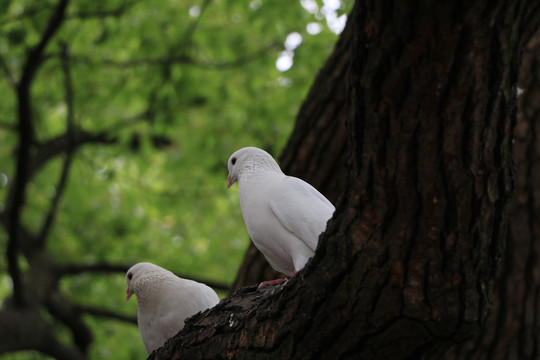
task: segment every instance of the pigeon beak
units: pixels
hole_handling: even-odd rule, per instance
[[[231,188],[229,187],[233,184],[231,175],[229,173],[228,177],[227,188]]]
[[[129,288],[127,288],[126,295],[126,301],[127,303],[132,295],[132,293]]]

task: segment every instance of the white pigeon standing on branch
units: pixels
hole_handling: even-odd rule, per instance
[[[308,183],[298,178],[285,175],[271,155],[257,147],[247,147],[234,152],[228,160],[228,189],[233,183],[238,182],[240,204],[246,227],[253,242],[274,269],[285,274],[293,274],[302,269],[308,260],[314,255],[318,242],[319,236],[326,228],[328,220],[332,217],[335,207],[318,191]],[[284,281],[280,279],[275,281],[263,282],[260,286]]]
[[[164,345],[165,341],[173,336],[183,328],[185,319],[199,312],[215,306],[219,302],[219,298],[213,289],[204,284],[178,277],[169,271],[151,263],[141,262],[132,266],[126,273],[127,291],[126,302],[134,294],[136,295],[138,312],[137,320],[143,342],[148,355],[154,350]]]

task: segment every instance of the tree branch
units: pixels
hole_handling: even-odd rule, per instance
[[[75,304],[74,307],[76,311],[97,317],[101,317],[106,318],[113,319],[125,322],[132,324],[137,324],[137,318],[135,317],[123,315],[110,310],[91,306],[80,304]]]
[[[85,144],[93,143],[104,144],[112,144],[117,142],[116,138],[108,135],[107,132],[92,133],[81,129],[73,131],[71,139],[68,133],[63,134],[38,145],[38,150],[33,158],[29,168],[29,174],[32,175],[44,165],[48,161],[52,158],[67,151],[67,149],[71,147],[75,149]]]
[[[73,95],[74,91],[71,73],[70,60],[69,51],[68,47],[66,43],[61,43],[61,63],[62,71],[64,75],[64,101],[67,107],[67,114],[66,118],[67,130],[71,140],[74,129],[74,108]],[[68,149],[69,153],[73,149]]]
[[[54,220],[55,216],[57,212],[59,202],[62,195],[64,191],[72,161],[72,152],[69,152],[66,156],[63,166],[61,174],[56,187],[55,194],[52,200],[50,205],[49,210],[44,220],[38,235],[36,244],[40,248],[44,246],[47,237]]]
[[[66,116],[67,130],[66,134],[67,136],[68,146],[66,150],[66,156],[60,177],[56,189],[55,195],[52,200],[49,210],[39,233],[37,240],[38,247],[43,247],[44,244],[55,217],[60,199],[64,191],[72,161],[74,151],[73,142],[74,120],[73,90],[67,45],[62,43],[62,68],[64,75],[65,101],[67,108],[67,118]]]
[[[26,184],[28,180],[28,165],[30,157],[29,153],[31,145],[34,141],[32,118],[32,111],[30,90],[31,84],[38,68],[41,63],[41,58],[44,50],[48,43],[59,28],[63,21],[65,10],[67,6],[68,0],[60,0],[49,20],[48,25],[40,41],[28,54],[23,70],[21,79],[17,88],[18,106],[18,119],[19,141],[18,156],[13,191],[12,201],[9,205],[10,216],[8,229],[9,239],[7,249],[8,270],[12,279],[15,303],[19,305],[23,303],[23,294],[20,270],[17,257],[19,244],[18,233],[21,211],[24,201]]]
[[[180,48],[187,50],[191,46],[192,42],[193,35],[196,29],[199,24],[203,14],[210,4],[212,0],[204,0],[203,4],[200,7],[200,13],[188,26],[180,42]]]
[[[81,352],[86,353],[93,339],[92,333],[89,327],[84,322],[82,318],[73,305],[59,294],[57,291],[52,291],[46,299],[44,304],[50,313],[52,315],[59,321],[67,326],[70,330],[72,334],[74,342]]]
[[[57,277],[59,278],[65,276],[77,275],[88,272],[93,273],[113,273],[117,272],[124,273],[129,269],[130,265],[122,264],[98,263],[93,264],[69,264],[57,265],[55,271]]]
[[[91,143],[108,144],[117,143],[116,137],[109,136],[107,131],[97,133],[93,133],[81,129],[72,131],[71,139],[68,132],[49,140],[41,144],[37,144],[37,149],[34,155],[30,159],[26,176],[27,181],[44,165],[51,159],[63,153],[67,152],[70,147],[74,150],[83,145]],[[0,214],[0,221],[7,229],[9,226],[10,219],[9,216],[9,209],[14,202],[15,192],[15,186],[12,186],[8,194],[6,202],[8,210]],[[19,236],[24,235],[23,238],[37,240],[37,234],[32,234],[19,224],[18,228]]]
[[[71,137],[69,133],[65,133],[42,144],[37,144],[37,150],[34,155],[30,159],[26,176],[27,182],[44,165],[51,159],[63,153],[67,153],[69,148],[75,149],[85,144],[92,143],[109,144],[116,143],[117,139],[108,135],[107,132],[91,133],[84,130],[73,130]],[[23,238],[27,239],[34,245],[38,239],[47,229],[41,230],[39,234],[34,234],[29,231],[20,224],[17,225],[18,239]],[[15,202],[15,185],[11,187],[6,201],[8,210]],[[9,229],[10,218],[9,210],[0,214],[0,221],[5,227]],[[70,165],[68,161],[64,166],[63,174],[59,180],[59,184],[67,182],[67,171]],[[23,247],[23,252],[27,248],[25,243],[17,245]],[[57,192],[57,197],[62,194]],[[8,230],[9,235],[13,230]],[[64,176],[66,179],[62,180]]]
[[[95,264],[70,264],[58,265],[55,270],[56,275],[58,279],[64,276],[70,276],[88,272],[91,273],[125,273],[133,265],[102,263],[97,263]],[[217,290],[223,291],[227,291],[230,286],[225,284],[203,279],[192,277],[194,276],[175,273],[179,277],[192,280],[203,283]]]
[[[44,32],[42,37],[37,45],[29,52],[23,71],[19,87],[28,91],[34,76],[41,63],[42,56],[45,49],[49,42],[60,27],[64,20],[65,11],[69,0],[60,0],[58,3],[51,16],[47,27]]]

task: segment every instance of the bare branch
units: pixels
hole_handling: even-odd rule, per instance
[[[106,309],[85,305],[78,304],[74,305],[76,311],[90,315],[98,317],[113,319],[126,322],[132,324],[137,324],[137,318],[135,317],[123,315],[113,311]]]
[[[69,1],[70,0],[60,0],[58,3],[51,16],[47,27],[44,32],[42,37],[37,45],[30,50],[23,71],[19,88],[28,90],[29,85],[32,81],[35,74],[41,63],[43,53],[46,47],[54,35],[58,31],[64,20],[65,10]]]
[[[81,129],[74,129],[71,136],[67,132],[61,135],[51,139],[46,142],[41,144],[37,144],[37,149],[29,161],[26,177],[27,181],[43,166],[51,159],[63,153],[67,153],[69,148],[72,148],[74,152],[78,147],[91,143],[104,144],[112,144],[117,142],[116,138],[107,134],[107,132],[92,133]],[[14,185],[8,194],[6,202],[8,211],[0,212],[0,221],[8,229],[9,219],[9,210],[14,202],[15,190]],[[26,230],[19,226],[19,236],[23,235],[27,239],[37,239],[37,235],[31,234]],[[131,118],[125,121],[131,121]]]
[[[45,164],[51,159],[65,152],[71,147],[73,151],[86,144],[114,144],[119,141],[115,136],[110,135],[123,128],[132,125],[137,122],[146,119],[150,116],[149,110],[146,110],[141,113],[122,120],[105,130],[95,133],[74,127],[71,138],[67,132],[37,145],[37,150],[35,154],[31,159],[28,176],[29,178],[34,174]]]
[[[196,29],[199,24],[203,14],[208,7],[212,0],[204,0],[203,4],[200,7],[200,14],[190,23],[185,32],[180,43],[180,48],[186,49],[189,48],[192,43],[192,41],[193,35]]]
[[[38,144],[34,155],[29,160],[26,177],[27,181],[43,166],[51,159],[63,153],[67,153],[69,148],[75,150],[80,146],[91,143],[106,144],[112,144],[117,142],[116,138],[108,135],[106,132],[94,133],[88,132],[84,130],[73,130],[71,137],[68,132],[49,140],[42,144]],[[15,185],[11,187],[7,196],[6,205],[7,210],[0,214],[0,221],[8,230],[10,235],[13,229],[9,231],[10,213],[9,209],[13,207],[15,194]],[[33,234],[20,224],[17,228],[18,233],[17,238],[31,240],[30,243],[35,244],[38,238],[38,234]],[[28,250],[26,242],[18,245],[23,247],[23,251]],[[65,163],[64,166],[65,167],[70,165]],[[64,168],[64,173],[68,170]]]
[[[72,264],[58,265],[56,269],[56,275],[59,279],[64,276],[77,275],[84,273],[125,273],[133,264],[130,265],[124,264],[95,263],[97,264]],[[194,276],[175,273],[179,277],[192,280],[206,284],[216,290],[227,291],[230,286],[225,284],[203,279],[192,277]]]
[[[25,201],[25,190],[28,179],[28,166],[30,158],[30,147],[34,141],[30,87],[36,72],[41,62],[41,57],[45,48],[62,23],[68,0],[60,0],[50,18],[47,26],[40,41],[28,54],[23,70],[21,79],[17,88],[18,106],[18,119],[19,141],[18,156],[14,183],[10,206],[9,210],[10,214],[8,230],[9,238],[7,249],[8,270],[12,279],[15,303],[21,305],[23,302],[23,293],[20,270],[17,258],[19,245],[18,233],[21,211],[23,205]]]
[[[73,90],[67,45],[63,43],[62,48],[62,68],[64,75],[65,101],[67,108],[67,115],[66,119],[67,127],[67,134],[68,146],[66,150],[66,156],[60,177],[57,185],[55,194],[51,202],[50,208],[44,221],[38,236],[37,243],[38,247],[43,247],[44,244],[55,217],[60,199],[64,191],[68,176],[72,161],[74,149],[73,145],[74,117]]]
[[[64,191],[72,161],[72,152],[69,152],[66,156],[62,170],[56,189],[55,194],[51,202],[49,210],[41,227],[41,229],[37,238],[37,246],[42,247],[45,243],[45,241],[52,225],[55,217],[60,199]]]
[[[67,117],[66,115],[67,130],[71,139],[74,129],[74,108],[73,95],[74,91],[72,79],[71,74],[71,69],[70,65],[69,50],[67,44],[63,43],[61,45],[61,59],[62,69],[64,76],[64,101],[67,107]],[[69,152],[72,149],[68,149]]]
[[[58,277],[62,277],[68,275],[77,275],[83,273],[89,272],[94,273],[111,273],[118,272],[125,273],[129,269],[130,265],[122,264],[98,263],[93,264],[68,264],[58,265],[56,268],[56,273]]]
[[[66,152],[69,147],[75,149],[85,144],[93,143],[104,144],[112,144],[117,142],[116,138],[108,135],[106,132],[93,133],[79,129],[73,131],[72,138],[66,133],[52,139],[51,139],[44,143],[39,145],[36,154],[32,159],[32,163],[30,165],[29,173],[33,174],[47,162],[52,158],[62,153]]]

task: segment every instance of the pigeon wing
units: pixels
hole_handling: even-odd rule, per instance
[[[272,187],[270,203],[270,207],[273,213],[282,225],[289,231],[304,242],[313,252],[316,249],[319,235],[326,229],[327,222],[331,217],[335,209],[333,205],[318,191],[312,186],[306,182],[298,178],[289,176],[285,176],[276,182]]]

